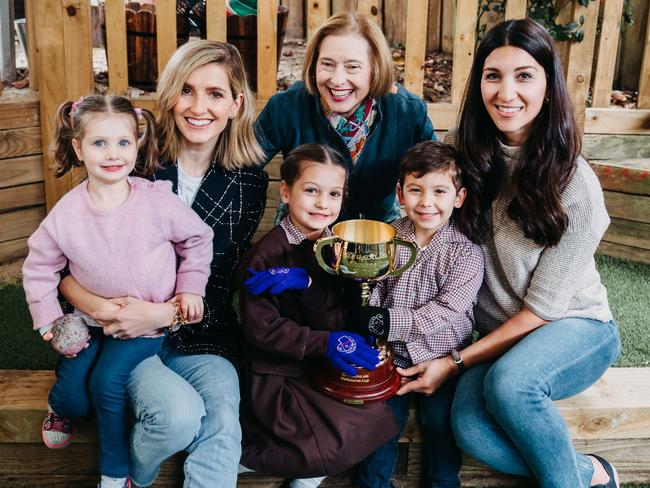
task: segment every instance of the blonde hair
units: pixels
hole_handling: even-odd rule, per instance
[[[387,42],[383,33],[378,25],[366,16],[350,12],[344,12],[332,16],[319,27],[310,40],[307,47],[302,70],[302,77],[306,87],[310,94],[318,97],[318,91],[316,83],[316,70],[321,44],[325,37],[333,35],[356,34],[365,39],[370,48],[371,80],[369,95],[375,99],[386,95],[390,92],[394,82],[393,65],[393,59]]]
[[[181,135],[175,123],[173,109],[187,79],[194,70],[210,63],[215,63],[224,68],[227,74],[230,87],[234,100],[240,93],[243,97],[242,104],[235,118],[228,120],[226,127],[218,139],[215,151],[215,158],[224,169],[233,170],[256,165],[263,161],[264,153],[255,137],[253,128],[256,112],[253,95],[249,87],[241,56],[235,47],[223,42],[204,40],[198,40],[185,44],[176,50],[169,60],[158,81],[158,114],[157,119],[158,135],[161,145],[161,155],[166,161],[177,160],[181,146]]]
[[[86,97],[82,97],[76,102],[66,101],[59,107],[55,120],[55,127],[53,140],[50,147],[56,165],[55,176],[61,177],[73,168],[83,166],[82,162],[78,159],[72,143],[73,138],[80,142],[85,134],[86,124],[94,117],[101,115],[109,116],[114,115],[127,115],[133,119],[135,135],[138,142],[138,150],[136,162],[132,174],[147,177],[159,168],[158,161],[158,151],[153,114],[145,109],[134,108],[131,102],[124,97],[104,95],[91,95]]]

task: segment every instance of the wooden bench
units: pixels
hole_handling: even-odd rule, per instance
[[[92,422],[77,423],[74,443],[65,450],[55,451],[46,449],[40,440],[40,427],[46,408],[46,398],[54,377],[52,371],[28,371],[6,370],[0,373],[0,487],[54,488],[61,487],[94,487],[97,480],[97,467],[96,438]],[[617,466],[622,482],[650,482],[650,368],[612,368],[596,384],[578,396],[557,403],[568,425],[577,448],[582,452],[595,452],[605,456]],[[417,426],[412,415],[402,440],[400,461],[398,463],[396,480],[401,487],[416,487],[421,471],[420,455],[422,447]],[[461,474],[464,486],[480,487],[495,486],[530,486],[530,481],[502,475],[491,471],[470,459],[466,459]],[[180,487],[182,483],[182,455],[178,455],[164,464],[156,487]],[[238,486],[262,488],[280,487],[282,479],[258,475],[243,475]],[[329,478],[323,486],[349,487],[355,485],[348,475]]]

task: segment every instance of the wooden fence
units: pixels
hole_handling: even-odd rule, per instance
[[[32,85],[39,88],[40,94],[27,102],[0,103],[0,165],[7,168],[0,182],[0,260],[5,256],[15,257],[25,252],[25,240],[44,215],[43,200],[49,208],[74,185],[78,173],[55,179],[47,146],[51,139],[56,109],[64,100],[73,99],[93,91],[90,0],[26,0],[31,61],[30,74]],[[650,182],[648,163],[650,159],[650,49],[650,34],[646,34],[639,102],[642,109],[609,108],[609,95],[612,85],[623,0],[603,0],[584,8],[571,1],[564,19],[585,17],[585,40],[581,43],[571,43],[566,48],[566,72],[571,95],[575,103],[578,120],[585,133],[585,155],[599,166],[595,166],[605,189],[610,215],[620,220],[615,227],[616,236],[609,238],[608,252],[650,262]],[[457,11],[463,13],[454,18],[452,102],[428,104],[429,115],[436,129],[444,131],[455,125],[464,87],[474,55],[477,0],[457,0]],[[277,41],[275,15],[279,0],[259,1],[257,96],[258,109],[276,92]],[[413,93],[422,94],[428,11],[431,0],[401,0],[406,9],[407,28],[404,83]],[[128,95],[127,42],[124,0],[107,0],[105,5],[109,85],[110,92]],[[161,70],[176,47],[175,0],[156,0],[156,29],[166,35],[157,37],[158,65]],[[209,39],[226,40],[225,0],[207,0],[207,35]],[[330,1],[311,0],[303,4],[308,35],[330,15]],[[378,0],[355,0],[356,8],[379,22],[381,13]],[[507,18],[523,17],[526,0],[508,0]],[[154,109],[156,93],[137,98],[137,105]],[[586,108],[592,72],[594,73],[592,107]],[[277,196],[275,183],[269,190],[270,213]],[[598,10],[602,9],[602,34],[596,38]],[[272,177],[277,177],[277,163],[267,167]],[[37,172],[34,164],[42,166]]]

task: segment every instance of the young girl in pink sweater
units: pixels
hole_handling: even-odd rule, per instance
[[[72,276],[87,289],[100,296],[110,298],[130,296],[153,302],[170,302],[176,313],[175,323],[196,319],[203,314],[203,298],[212,260],[212,230],[171,191],[171,184],[166,181],[151,182],[133,175],[149,176],[158,165],[153,119],[149,112],[134,108],[125,97],[90,96],[77,102],[66,102],[59,109],[53,149],[57,176],[62,176],[75,167],[85,167],[87,179],[61,198],[28,241],[29,253],[23,268],[23,283],[34,325],[46,341],[52,340],[51,324],[63,315],[56,295],[61,271],[67,264]],[[56,370],[57,380],[49,395],[49,412],[42,426],[43,441],[50,449],[68,446],[73,435],[69,418],[88,416],[92,408],[96,418],[100,448],[101,488],[129,487],[129,438],[128,407],[125,392],[126,382],[132,370],[143,360],[156,354],[162,342],[162,337],[148,337],[125,340],[117,335],[104,336],[100,325],[87,316],[82,316],[90,326],[89,345],[75,356],[61,357]]]

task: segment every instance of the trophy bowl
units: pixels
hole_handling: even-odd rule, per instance
[[[314,246],[317,262],[326,272],[361,283],[361,305],[367,306],[370,298],[371,284],[387,277],[401,274],[414,263],[417,251],[415,243],[397,238],[397,231],[391,225],[378,221],[359,219],[337,223],[332,229],[332,236],[319,239]],[[377,339],[376,346],[380,352],[380,362],[375,370],[371,371],[357,366],[356,376],[350,376],[338,370],[328,363],[316,371],[314,383],[319,390],[346,403],[359,404],[366,402],[384,400],[394,395],[401,383],[401,378],[397,373],[392,359],[393,354],[388,343]],[[403,246],[410,250],[409,258],[403,266],[396,267],[397,246]],[[323,257],[323,251],[327,248],[331,248],[331,262]]]

